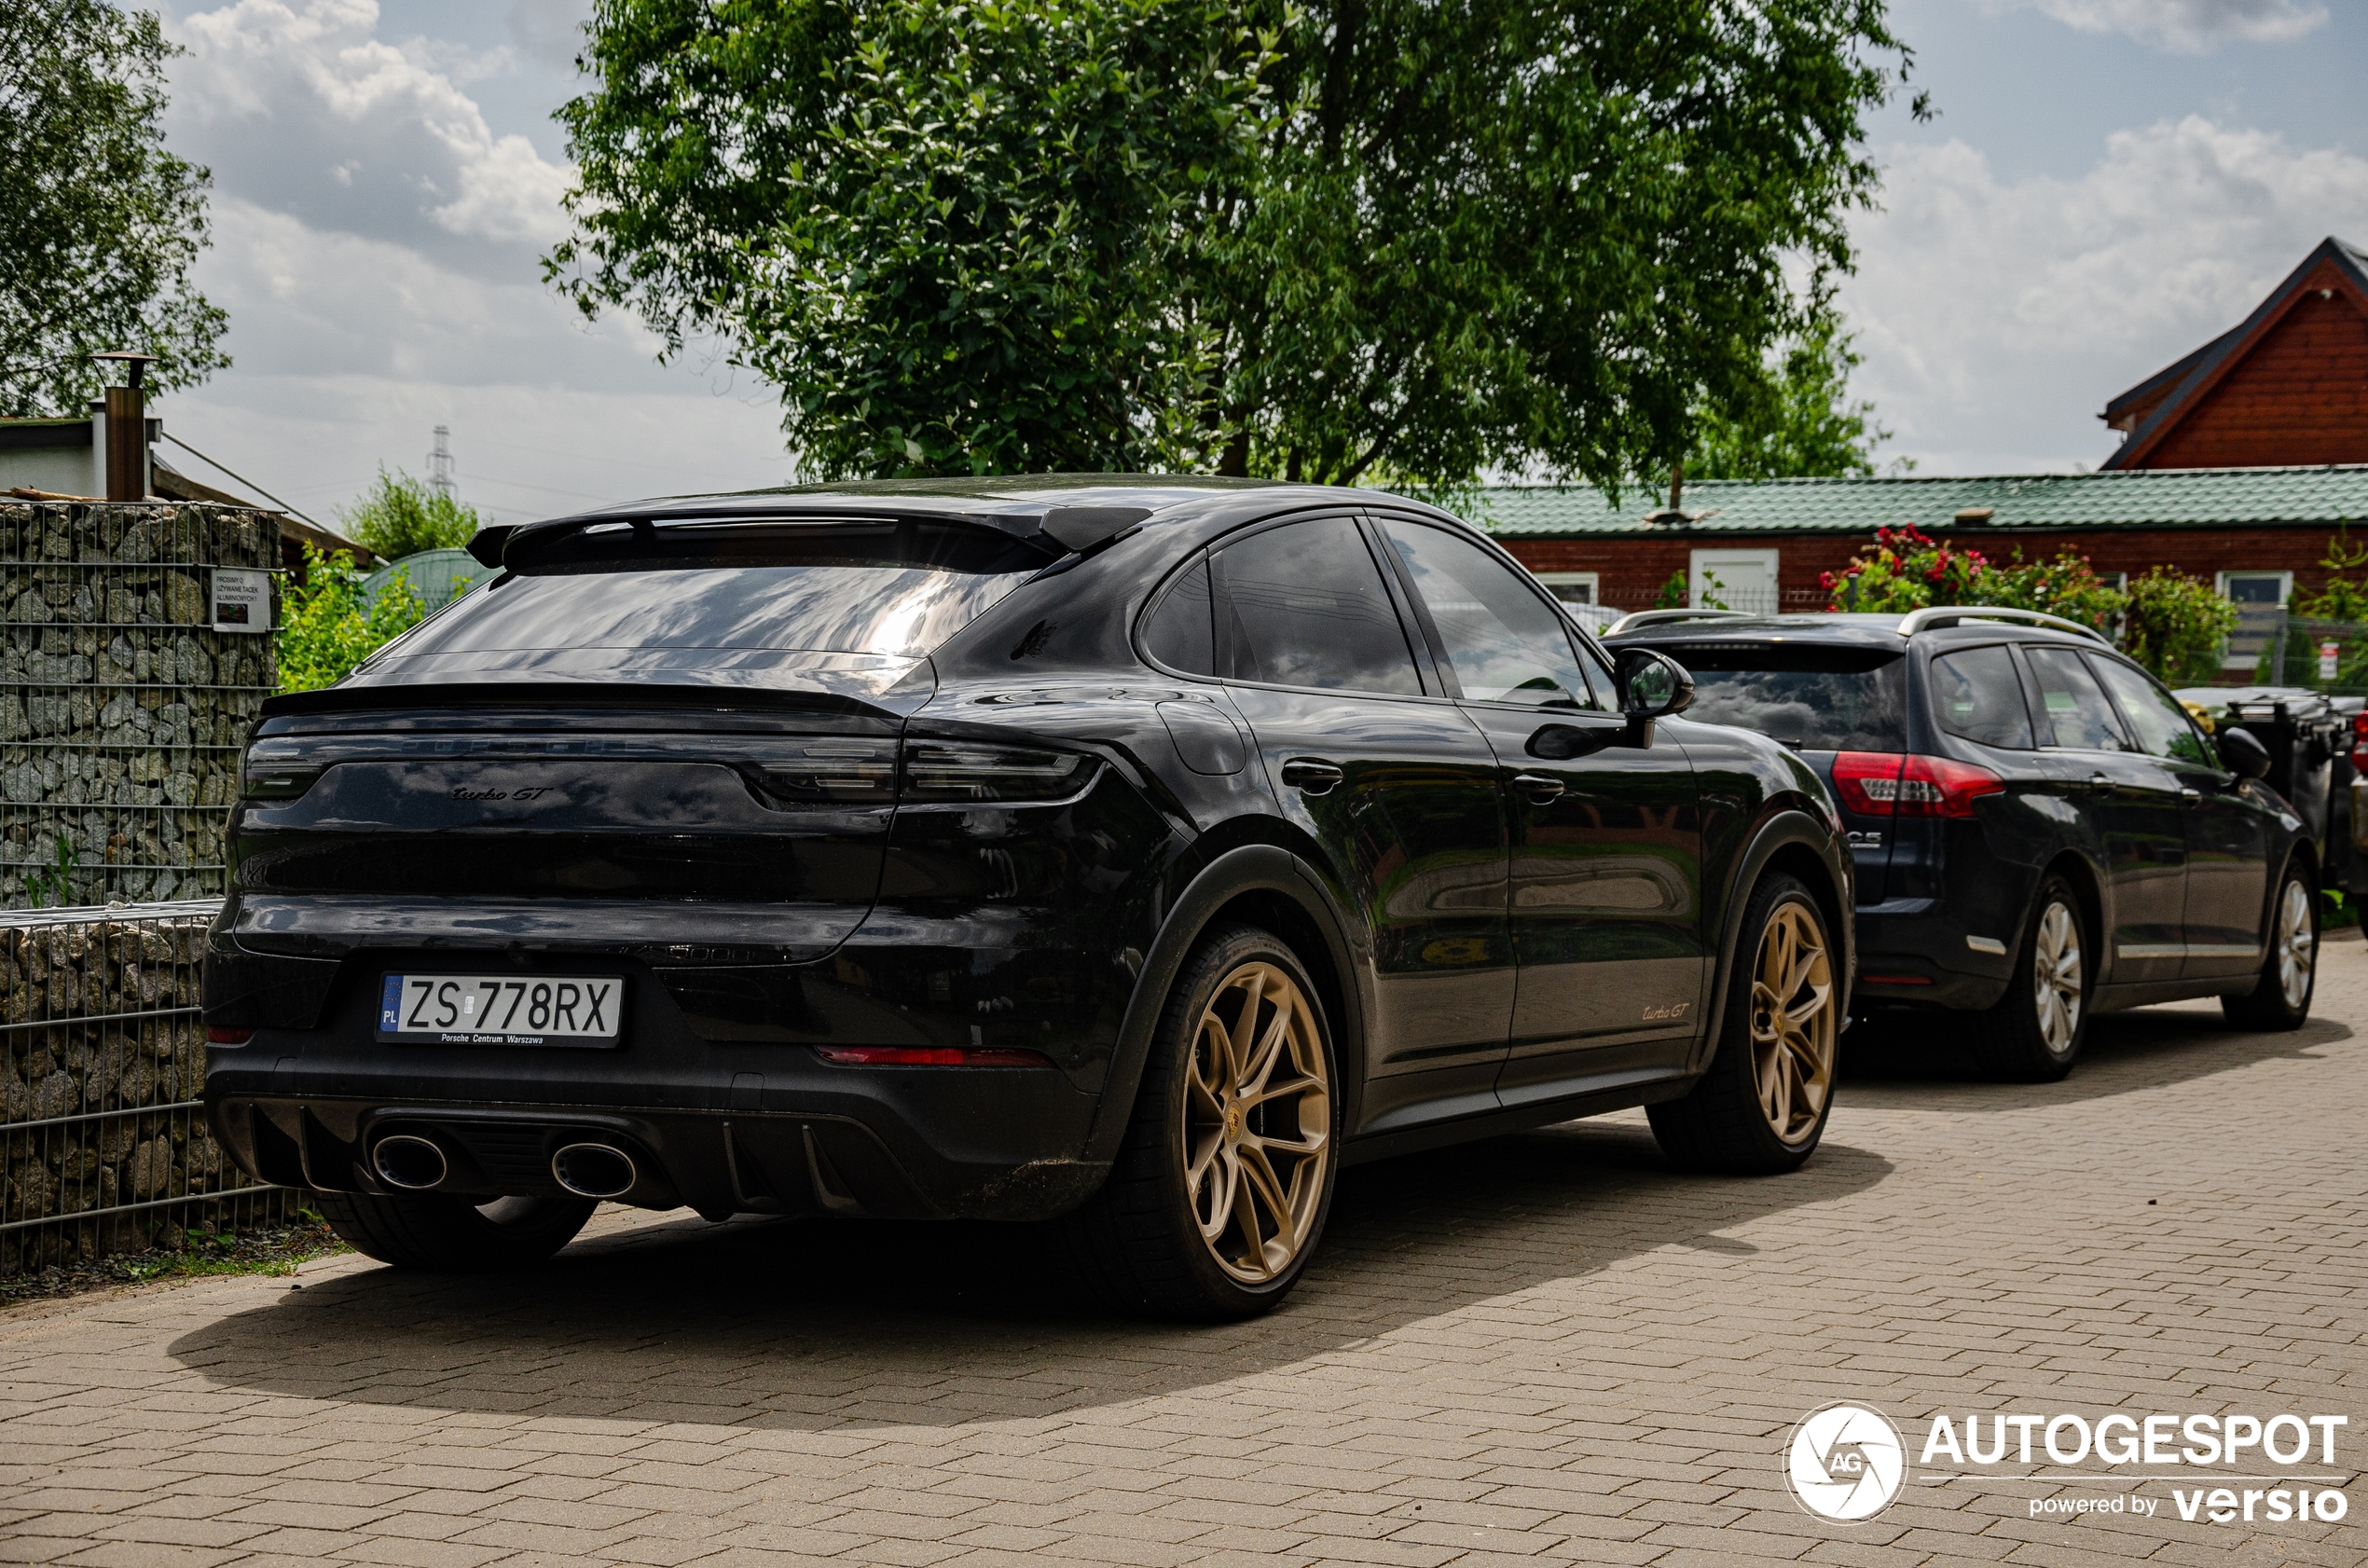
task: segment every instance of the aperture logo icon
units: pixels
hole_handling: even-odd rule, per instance
[[[1787,1450],[1787,1481],[1795,1497],[1808,1511],[1823,1519],[1850,1525],[1873,1517],[1890,1506],[1900,1491],[1906,1473],[1906,1449],[1899,1430],[1883,1413],[1863,1406],[1839,1401],[1812,1410],[1795,1427]]]

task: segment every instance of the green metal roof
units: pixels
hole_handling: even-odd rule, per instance
[[[1699,482],[1685,486],[1680,507],[1696,517],[1691,524],[1646,522],[1645,516],[1666,506],[1667,495],[1629,489],[1616,509],[1593,489],[1532,486],[1482,488],[1473,519],[1501,537],[1753,533],[1865,533],[1881,525],[1954,528],[1960,511],[1989,508],[1987,530],[2336,525],[2368,518],[2368,464],[2308,467],[2138,471],[1970,477],[1905,476]]]

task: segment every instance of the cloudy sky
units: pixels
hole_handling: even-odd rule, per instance
[[[434,425],[448,425],[463,499],[511,520],[641,495],[778,483],[791,473],[765,387],[707,356],[660,367],[650,337],[621,317],[586,326],[540,284],[537,256],[560,233],[566,151],[549,113],[574,90],[574,34],[589,0],[167,0],[167,29],[190,51],[173,66],[172,145],[214,172],[214,246],[200,271],[203,289],[230,312],[234,368],[159,408],[171,431],[318,517],[352,496],[381,464],[422,472]],[[2115,439],[2095,419],[2106,399],[2237,320],[2325,234],[2368,242],[2368,161],[2356,99],[2368,62],[2368,6],[2322,0],[1896,0],[1893,16],[1941,116],[1921,126],[1896,107],[1872,125],[1873,148],[1887,172],[1882,207],[1855,222],[1863,264],[1843,296],[1865,357],[1858,386],[1894,433],[1888,451],[1940,475],[2094,467]]]

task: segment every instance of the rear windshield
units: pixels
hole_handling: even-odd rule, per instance
[[[1050,557],[988,530],[922,524],[690,525],[606,524],[565,542],[467,595],[400,643],[400,656],[599,651],[781,651],[917,657],[926,654],[1044,565]]]
[[[1705,643],[1682,645],[1656,644],[1684,664],[1696,681],[1696,695],[1687,719],[1756,731],[1800,750],[1905,751],[1904,656],[1898,652],[1809,644]]]

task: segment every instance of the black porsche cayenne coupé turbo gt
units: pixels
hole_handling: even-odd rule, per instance
[[[1852,860],[1826,784],[1774,740],[1674,718],[1692,690],[1682,667],[1649,649],[1608,658],[1501,550],[1445,514],[1374,493],[1222,480],[1040,478],[873,485],[671,501],[481,533],[472,549],[501,571],[328,690],[273,699],[245,761],[232,879],[207,962],[208,1112],[220,1142],[262,1179],[316,1189],[339,1232],[375,1258],[426,1268],[499,1267],[556,1250],[602,1199],[704,1213],[1064,1219],[1086,1269],[1119,1300],[1188,1316],[1250,1314],[1281,1298],[1315,1249],[1342,1163],[1642,1104],[1668,1151],[1696,1168],[1774,1173],[1807,1159],[1824,1127],[1851,973]]]

